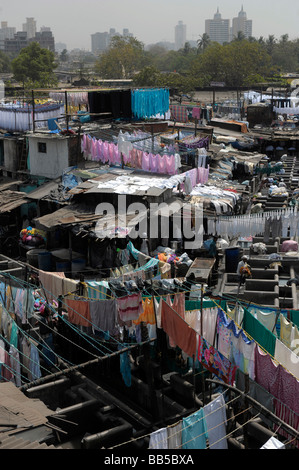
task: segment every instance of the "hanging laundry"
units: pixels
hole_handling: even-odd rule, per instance
[[[243,327],[244,331],[269,353],[270,355],[274,356],[276,340],[276,336],[263,325],[245,308],[244,311],[244,318]]]
[[[90,307],[90,303],[88,301],[75,299],[64,299],[67,306],[68,318],[69,322],[75,325],[78,325],[86,327],[91,327]]]
[[[207,425],[204,413],[204,409],[202,407],[200,410],[188,417],[182,419],[182,449],[206,449],[206,443],[208,438]]]
[[[274,358],[287,370],[292,374],[299,380],[299,357],[292,352],[288,347],[279,340],[277,338],[276,342]]]
[[[182,448],[182,423],[181,421],[175,425],[166,427],[168,428],[167,429],[168,449],[172,449],[173,450]]]
[[[116,299],[111,299],[109,300],[93,300],[89,302],[89,309],[91,322],[94,329],[103,332],[108,332],[112,335],[114,333],[117,325],[117,315],[118,313]]]
[[[137,325],[141,323],[142,322],[153,325],[156,324],[155,314],[154,305],[154,299],[152,298],[147,298],[143,300],[142,301],[143,307],[143,311],[144,312],[139,315],[138,319],[133,321],[133,324]]]
[[[285,445],[277,439],[275,437],[271,437],[260,449],[275,450],[280,450],[285,449]]]
[[[33,381],[40,378],[42,376],[40,368],[40,361],[39,352],[36,346],[32,343],[31,342],[30,354],[29,381]]]
[[[232,365],[230,361],[206,341],[203,337],[199,336],[197,358],[200,363],[207,369],[211,372],[215,374],[218,378],[228,384],[232,385],[234,384],[237,367]]]
[[[196,333],[181,317],[176,311],[162,299],[161,312],[161,326],[162,328],[172,341],[178,347],[191,358],[196,355]]]
[[[152,89],[137,89],[131,91],[131,101],[132,113],[134,117],[141,118],[149,118],[154,116],[158,114],[163,114],[168,112],[169,108],[169,89]]]
[[[225,401],[223,395],[221,395],[215,399],[208,404],[203,407],[204,414],[207,426],[207,430],[209,445],[209,449],[228,449],[228,446],[226,434],[226,422],[227,418],[226,413],[226,406]]]
[[[117,305],[120,318],[124,323],[131,320],[137,320],[139,316],[143,312],[142,297],[140,292],[136,294],[128,295],[124,297],[117,299]]]
[[[153,432],[150,434],[149,449],[168,449],[168,435],[167,428],[163,428]]]
[[[131,368],[129,356],[127,351],[123,352],[125,353],[120,354],[120,371],[122,375],[124,382],[127,387],[131,387]],[[126,345],[119,345],[119,349],[120,349]]]

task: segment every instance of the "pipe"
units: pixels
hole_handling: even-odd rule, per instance
[[[121,419],[117,419],[121,424],[113,428],[88,436],[84,437],[81,441],[81,448],[86,449],[99,449],[105,447],[105,445],[111,445],[119,442],[120,441],[126,441],[132,437],[133,433],[133,429],[132,425]]]
[[[27,396],[30,398],[35,398],[40,396],[43,392],[59,387],[64,386],[68,388],[70,384],[70,379],[65,377],[59,380],[49,383],[43,384],[33,387],[29,390],[27,392]]]
[[[60,371],[40,378],[32,382],[25,384],[18,389],[22,392],[28,391],[28,389],[38,385],[46,383],[48,381],[70,373],[78,371],[92,365],[100,363],[106,359],[114,357],[138,347],[148,344],[156,340],[155,339],[151,339],[144,342],[135,344],[125,348],[121,350],[116,351],[105,356],[97,358],[81,364],[73,366],[69,366],[62,361],[60,362],[66,366],[66,368]]]
[[[48,421],[51,423],[54,419],[54,423],[57,416],[58,420],[61,416],[65,417],[68,421],[72,421],[78,425],[89,420],[90,416],[95,414],[94,413],[98,410],[99,406],[99,401],[95,399],[87,402],[83,403],[76,404],[60,410],[56,413],[48,416]],[[67,430],[70,432],[74,430],[73,426]],[[78,428],[76,428],[76,432],[78,432]]]
[[[245,446],[241,443],[235,439],[233,438],[228,438],[227,441],[228,445],[228,449],[245,450]]]
[[[276,433],[274,433],[270,430],[269,430],[262,425],[257,422],[249,422],[246,426],[248,434],[263,445],[266,441],[270,439]]]
[[[101,399],[108,405],[114,405],[129,417],[129,419],[134,419],[138,425],[147,428],[151,428],[151,422],[135,411],[130,407],[114,396],[109,392],[93,382],[85,376],[81,374],[77,369],[74,373],[75,379],[80,380],[80,382],[86,382],[87,386],[94,390],[95,394],[100,395]]]

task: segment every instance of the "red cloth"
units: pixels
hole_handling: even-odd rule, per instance
[[[91,319],[89,306],[89,302],[87,301],[78,300],[66,299],[66,303],[68,307],[67,309],[68,311],[68,320],[73,324],[87,327],[92,325],[91,324]]]
[[[196,332],[183,320],[179,314],[174,311],[172,307],[167,304],[164,300],[162,300],[161,319],[161,327],[165,332],[179,348],[190,357],[196,356]]]

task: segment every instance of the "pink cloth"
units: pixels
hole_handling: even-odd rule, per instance
[[[150,162],[150,171],[156,173],[158,170],[158,156],[153,154],[149,154]]]
[[[185,293],[177,293],[179,294],[175,294],[174,297],[172,307],[184,320],[185,318]]]
[[[174,155],[168,156],[169,155],[165,155],[166,163],[166,173],[170,175],[174,175],[176,172],[175,162],[175,158]]]
[[[209,177],[209,167],[208,169],[201,167],[200,167],[196,170],[198,170],[198,183],[204,184],[208,181]]]
[[[283,252],[296,251],[298,250],[298,243],[296,241],[292,240],[287,240],[282,243],[281,251]]]
[[[92,161],[96,161],[97,157],[97,141],[94,137],[92,140],[92,150],[91,155]]]
[[[137,157],[136,166],[138,169],[142,169],[142,161],[143,151],[141,150],[137,150]]]
[[[142,161],[142,169],[145,171],[150,171],[150,163],[149,154],[145,152],[143,152]]]
[[[103,163],[105,163],[109,161],[109,146],[108,142],[103,142],[102,146],[103,158]]]
[[[162,155],[162,156],[158,154],[157,156],[158,160],[158,173],[163,174],[165,174],[167,172],[166,167],[166,159],[164,155]]]
[[[194,109],[193,107],[192,113],[192,117],[196,119],[200,119],[201,111],[201,109],[196,107]]]
[[[130,151],[130,162],[132,167],[137,168],[138,162],[137,158],[138,160],[137,150],[138,149],[134,148]]]
[[[98,140],[97,145],[97,161],[99,161],[103,162],[103,144],[102,140]]]
[[[108,148],[109,162],[110,164],[114,164],[115,163],[114,158],[114,143],[112,142],[110,143],[108,143]]]

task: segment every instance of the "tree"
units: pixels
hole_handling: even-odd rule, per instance
[[[211,41],[209,35],[206,33],[205,32],[202,36],[201,35],[197,41],[198,51],[199,52],[204,52],[211,43]]]
[[[202,77],[205,86],[209,86],[211,81],[223,81],[224,77],[223,46],[216,42],[210,45],[204,52],[196,57],[191,66],[190,70],[190,74],[194,77]]]
[[[109,49],[100,55],[95,65],[95,72],[99,74],[102,78],[119,79],[128,79],[133,77],[136,72],[137,72],[145,65],[146,57],[143,44],[135,38],[131,37],[114,36],[111,41]]]
[[[11,63],[9,57],[2,51],[0,51],[0,72],[5,73],[10,72],[11,70]]]
[[[133,82],[135,86],[142,87],[148,86],[155,87],[159,87],[161,83],[161,73],[158,69],[153,66],[146,66],[136,74],[134,76]]]
[[[54,73],[54,69],[58,66],[54,63],[55,58],[54,53],[41,47],[37,42],[33,42],[27,47],[22,49],[18,57],[13,60],[11,64],[15,80],[22,82],[24,86],[37,87],[43,87],[52,86],[57,84],[57,79]]]
[[[262,46],[256,42],[250,42],[247,40],[234,41],[224,46],[214,42],[205,52],[197,57],[192,66],[191,72],[192,76],[202,77],[206,86],[212,81],[216,81],[225,82],[227,86],[240,87],[248,84],[252,84],[260,80],[262,76],[267,76],[271,68],[271,59]]]
[[[59,58],[61,62],[67,62],[69,58],[68,53],[66,49],[62,49],[64,50],[62,51]]]
[[[233,41],[244,41],[242,40],[246,39],[245,35],[242,31],[238,31],[236,36],[234,36]]]

